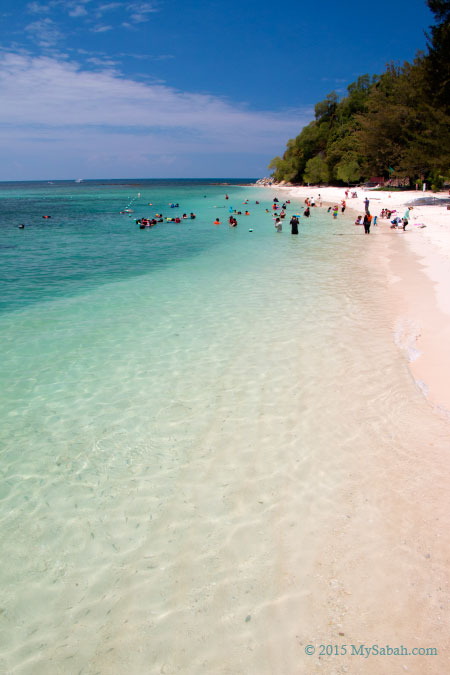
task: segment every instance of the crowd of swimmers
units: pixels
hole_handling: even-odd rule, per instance
[[[282,232],[283,226],[283,222],[287,215],[287,209],[290,208],[290,200],[286,200],[281,204],[276,196],[273,200],[272,207],[275,231]],[[291,229],[291,234],[298,235],[299,231],[300,214],[293,214],[289,222]],[[315,205],[315,202],[311,203],[309,199],[305,200],[306,206],[304,213],[305,217],[310,217],[310,207]],[[269,209],[266,209],[266,213],[269,213]]]
[[[356,218],[355,225],[364,227],[365,234],[370,234],[371,225],[377,226],[377,218],[388,219],[391,223],[391,229],[401,229],[405,231],[409,221],[411,207],[407,209],[403,217],[399,216],[396,211],[385,208],[382,209],[379,216],[372,216],[369,210],[369,199],[366,195],[364,202],[365,216],[360,215]],[[182,216],[164,217],[162,213],[156,213],[152,218],[144,217],[135,220],[141,229],[150,228],[159,223],[170,222],[178,224],[187,219],[193,220],[197,217],[193,211],[189,215],[184,212]],[[283,224],[290,204],[290,200],[279,201],[278,197],[274,197],[272,203],[272,214],[275,230],[280,233],[283,229]],[[247,207],[244,213],[230,206],[228,222],[230,228],[235,228],[239,225],[236,216],[250,216],[250,212]],[[337,218],[339,211],[343,214],[346,209],[346,200],[349,194],[349,188],[345,192],[346,199],[342,199],[341,202],[328,207],[327,212],[332,214],[333,219]],[[311,210],[317,206],[314,196],[304,200],[303,217],[311,218]],[[299,235],[300,213],[294,213],[289,220],[292,235]],[[133,211],[128,207],[119,213],[130,215]],[[168,203],[171,209],[179,208],[179,203]],[[216,217],[213,224],[217,226],[221,225],[220,217]],[[317,199],[318,205],[322,207],[322,201],[320,193]],[[246,199],[242,204],[246,207],[250,200]],[[43,215],[42,219],[50,219],[51,215]],[[24,229],[25,225],[21,223],[17,228]],[[357,197],[357,193],[352,191],[352,198]],[[271,212],[268,207],[264,209],[267,214]],[[225,200],[230,199],[227,193]],[[259,205],[257,199],[254,204]]]
[[[186,220],[188,219],[193,220],[197,217],[195,213],[191,212],[189,216],[185,212],[180,218],[179,216],[173,217],[164,217],[162,213],[156,213],[153,218],[148,218],[144,217],[134,220],[139,225],[140,229],[144,229],[147,227],[152,227],[158,223],[167,222],[173,222],[177,224],[182,222],[182,220]],[[178,208],[180,204],[169,203],[170,208]]]
[[[167,222],[181,223],[183,219],[196,219],[195,213],[191,212],[189,216],[185,213],[180,217],[163,217],[163,213],[158,213],[152,218],[142,218],[135,220],[141,229],[154,226],[158,223]],[[276,232],[282,232],[290,200],[286,200],[280,203],[278,198],[274,196],[272,204],[272,214]],[[401,228],[405,230],[409,220],[409,208],[402,218],[397,215],[395,210],[383,209],[378,218],[385,218],[391,221],[391,228]],[[371,216],[369,209],[369,199],[367,195],[364,201],[365,213],[356,218],[355,225],[364,227],[365,234],[370,234],[370,229],[372,225],[376,226],[378,216]],[[237,215],[251,216],[248,208],[243,212],[230,206],[228,222],[230,228],[238,227]],[[346,199],[342,199],[341,202],[328,207],[327,211],[336,220],[339,210],[343,214],[346,209],[346,200],[350,194],[348,188],[345,192]],[[302,215],[307,218],[311,218],[311,209],[317,206],[316,201],[313,197],[305,199]],[[294,213],[289,222],[292,235],[299,235],[300,213]],[[220,217],[216,217],[213,223],[216,227],[221,225]],[[179,208],[179,203],[170,203],[169,208]],[[317,201],[318,205],[322,207],[322,200],[319,193]],[[247,198],[243,203],[244,207],[250,203]],[[357,192],[352,192],[352,198],[357,197]],[[271,213],[267,207],[264,212]],[[227,193],[225,200],[230,199]],[[254,203],[259,206],[259,200]],[[51,216],[43,216],[44,219]]]
[[[272,203],[272,215],[276,232],[283,232],[283,223],[287,215],[287,209],[290,208],[290,200],[287,199],[281,202],[278,197],[274,197]],[[177,216],[173,217],[164,217],[162,213],[158,213],[152,218],[141,218],[134,221],[143,229],[156,225],[157,223],[168,222],[180,223],[189,218],[195,220],[196,216],[192,211],[189,216],[185,212],[181,217]],[[246,207],[244,211],[235,209],[230,205],[229,212],[228,223],[230,228],[235,228],[239,225],[236,216],[250,216],[250,212],[248,209],[249,201],[247,198],[242,204]],[[319,193],[317,200],[313,197],[308,197],[304,200],[304,204],[302,216],[306,218],[310,218],[312,214],[312,210],[317,206],[322,206],[322,199]],[[294,213],[289,220],[291,234],[295,235],[299,235],[300,213]],[[346,201],[344,198],[340,203],[328,208],[328,212],[336,219],[339,212],[344,213],[346,209]],[[365,232],[370,232],[370,226],[372,218],[365,218],[363,223],[361,216],[355,224],[365,224]],[[213,226],[221,226],[221,221],[218,215],[213,222]],[[170,203],[169,208],[179,208],[179,203]],[[266,207],[265,211],[268,215],[271,211]],[[229,200],[229,195],[225,194],[225,200]],[[259,205],[259,201],[256,200],[254,204]],[[345,193],[348,198],[348,189]],[[376,217],[373,223],[376,224]],[[129,210],[120,212],[124,213]],[[356,192],[352,196],[356,196]]]

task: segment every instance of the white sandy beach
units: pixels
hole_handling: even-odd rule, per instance
[[[329,539],[317,560],[312,595],[324,601],[311,607],[316,640],[311,643],[403,645],[408,641],[438,649],[436,657],[369,659],[357,661],[351,657],[326,657],[309,663],[309,668],[298,672],[337,674],[346,673],[391,673],[438,674],[450,671],[448,634],[447,630],[450,595],[448,576],[450,553],[446,532],[450,526],[448,486],[450,459],[448,438],[436,429],[437,435],[433,437],[433,418],[448,421],[450,414],[450,294],[450,214],[445,205],[413,207],[408,230],[392,230],[387,219],[380,219],[367,238],[368,262],[380,271],[385,290],[385,318],[390,322],[393,342],[402,350],[412,377],[429,406],[429,419],[419,417],[411,421],[410,433],[398,436],[397,421],[401,419],[401,405],[389,411],[393,442],[377,451],[369,444],[351,461],[336,512],[336,523],[330,524]],[[357,189],[358,198],[347,200],[347,208],[364,215],[364,198],[369,197],[371,215],[379,215],[384,207],[403,217],[407,204],[425,196],[420,192],[379,192]],[[281,187],[283,196],[302,201],[307,197],[323,202],[322,209],[345,200],[345,190],[336,188]],[[429,421],[430,425],[425,436],[420,432]],[[366,414],[371,415],[370,402]],[[363,229],[354,227],[363,236]]]
[[[393,332],[396,343],[404,349],[416,381],[432,404],[445,412],[450,412],[450,386],[448,378],[450,371],[450,280],[450,212],[444,204],[414,206],[410,212],[410,220],[406,232],[390,229],[390,220],[378,218],[384,207],[395,212],[395,216],[403,216],[408,205],[418,199],[435,197],[443,200],[450,196],[446,193],[425,193],[418,191],[386,192],[360,188],[356,190],[357,198],[345,197],[345,188],[325,187],[284,187],[279,189],[296,199],[314,198],[318,207],[321,198],[324,208],[330,204],[340,204],[344,198],[348,209],[364,215],[364,200],[368,196],[370,214],[378,217],[377,225],[371,227],[371,235],[387,237],[385,250],[379,255],[378,265],[385,265],[392,291],[392,307],[395,315]]]

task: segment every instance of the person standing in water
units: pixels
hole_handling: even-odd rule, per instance
[[[295,216],[293,216],[290,221],[291,229],[291,234],[296,235],[298,235],[298,227],[299,221],[297,217]]]

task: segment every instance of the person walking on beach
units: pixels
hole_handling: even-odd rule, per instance
[[[366,197],[364,201],[365,209],[365,213],[368,214],[369,214],[369,200],[367,196]]]
[[[368,234],[370,234],[370,229],[372,217],[370,214],[371,213],[366,213],[364,217],[364,221],[363,221],[365,233]]]

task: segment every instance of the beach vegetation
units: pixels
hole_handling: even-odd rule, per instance
[[[315,105],[315,119],[302,129],[299,135],[288,142],[283,156],[275,158],[270,164],[275,180],[302,183],[316,183],[347,184],[370,180],[372,176],[383,177],[387,185],[414,185],[420,180],[439,188],[450,174],[450,0],[428,0],[427,4],[435,16],[436,24],[429,29],[427,54],[419,51],[412,63],[389,63],[381,75],[362,75],[347,87],[347,94],[340,99],[334,91]]]
[[[356,157],[344,158],[336,165],[336,177],[348,185],[356,183],[360,180],[362,174],[360,165]]]
[[[439,172],[435,171],[433,171],[430,177],[430,178],[432,182],[431,187],[433,192],[437,192],[441,190],[444,186],[445,180],[446,180],[444,175],[439,174]]]
[[[318,184],[327,183],[329,179],[329,173],[327,164],[321,155],[317,155],[313,158],[309,159],[306,164],[305,171],[303,175],[303,182],[310,184]]]

